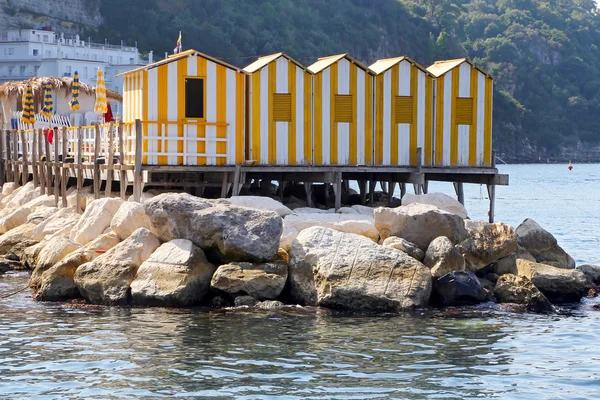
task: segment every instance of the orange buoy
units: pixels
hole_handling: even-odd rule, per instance
[[[573,166],[571,162],[569,162],[568,169],[571,171],[573,168]]]

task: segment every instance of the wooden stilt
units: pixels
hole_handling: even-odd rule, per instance
[[[392,179],[389,183],[389,190],[390,188],[388,195],[388,205],[391,205],[393,197],[394,191],[395,193],[396,182],[393,180]]]
[[[325,206],[328,210],[330,207],[329,208],[330,203],[330,183],[324,183],[324,190]]]
[[[61,174],[60,173],[59,150],[60,139],[60,135],[57,126],[54,129],[53,146],[54,144],[54,188],[55,206],[58,207],[60,191],[59,192],[60,178]]]
[[[494,223],[495,205],[495,185],[493,184],[487,184],[487,187],[490,205],[489,208],[489,223]]]
[[[360,194],[360,202],[363,207],[366,203],[367,190],[366,189],[367,181],[363,180],[359,180],[358,183],[359,190]]]
[[[81,193],[83,184],[82,167],[83,157],[82,153],[83,147],[83,132],[80,126],[77,130],[77,150],[76,154],[77,170],[77,188],[76,205],[76,209],[78,213],[82,213],[83,211],[80,206],[81,202]]]
[[[334,187],[335,199],[335,209],[336,211],[340,209],[341,208],[342,188],[342,173],[337,171],[334,175],[334,182],[335,180],[333,187]]]
[[[50,144],[46,138],[44,138],[44,143],[46,172],[46,180],[47,194],[52,196],[53,192],[53,188],[52,184],[53,180],[52,169],[52,164],[51,162],[52,158],[52,154],[50,150]]]
[[[307,207],[313,207],[312,196],[312,182],[304,182],[304,186],[306,195]]]
[[[40,129],[34,134],[37,135],[38,159],[39,175],[40,191],[40,195],[44,195],[46,192],[46,179],[45,174],[46,174],[44,161],[42,161],[42,157],[44,153],[44,138],[42,129]]]
[[[142,164],[142,145],[143,141],[142,136],[142,124],[140,120],[136,118],[135,125],[135,153],[134,176],[134,201],[140,202],[143,189]]]
[[[29,174],[29,170],[28,161],[29,157],[28,150],[28,145],[27,147],[28,142],[26,136],[26,132],[23,130],[21,130],[20,135],[21,142],[22,158],[22,174],[21,181],[24,186],[28,182]]]
[[[376,182],[373,178],[372,176],[369,182],[369,204],[372,208],[374,204],[374,197]]]
[[[428,193],[428,185],[429,181],[428,180],[424,180],[423,189],[423,193],[426,194]]]
[[[232,193],[232,197],[234,196],[238,196],[240,191],[240,181],[241,169],[241,165],[237,164],[235,167],[234,177]]]
[[[18,164],[18,157],[19,153],[18,148],[18,144],[19,140],[18,135],[16,130],[15,129],[12,133],[13,149],[13,166],[14,170],[13,174],[14,182],[19,185],[19,180],[20,172]]]
[[[4,149],[6,148],[4,141],[5,135],[0,135],[0,189],[2,186],[6,181],[6,171],[7,171],[5,163]],[[0,133],[2,132],[1,130]],[[1,188],[0,191],[1,193]]]
[[[464,197],[464,192],[463,183],[461,182],[454,182],[453,184],[456,192],[458,201],[464,206],[465,202]]]
[[[403,198],[405,196],[406,192],[406,183],[400,183],[400,190],[401,198]]]
[[[287,182],[283,180],[280,180],[279,183],[279,194],[280,202],[282,202],[283,204],[284,198],[284,194]]]
[[[127,201],[126,194],[128,184],[126,171],[122,168],[126,164],[125,159],[123,131],[124,128],[123,123],[120,123],[118,129],[118,137],[119,155],[119,159],[121,167],[120,174],[120,198]]]
[[[109,133],[109,144],[107,164],[106,177],[105,197],[111,197],[112,188],[113,172],[114,143],[114,136],[113,127],[110,127],[108,131]]]
[[[221,198],[226,198],[228,193],[228,177],[229,173],[224,171],[223,176],[221,192]]]
[[[68,152],[67,127],[62,127],[61,132],[62,133],[61,137],[62,151],[62,170],[61,189],[62,205],[65,209],[67,206],[67,195],[68,173],[68,167],[66,163],[66,159],[68,154]]]
[[[39,161],[38,157],[37,144],[37,131],[33,129],[32,136],[31,161],[32,161],[32,176],[34,187],[37,189],[39,185],[38,168]]]
[[[5,166],[6,164],[6,182],[12,181],[13,179],[13,175],[12,177],[13,172],[11,152],[11,140],[10,131],[6,130],[4,137],[5,141],[6,155]]]
[[[101,139],[100,126],[97,124],[95,124],[95,144],[94,149],[93,172],[93,179],[94,199],[100,199],[100,178],[101,180],[100,173],[99,158],[101,143]]]

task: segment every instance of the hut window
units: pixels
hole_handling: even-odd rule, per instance
[[[288,122],[292,121],[291,112],[291,94],[287,93],[283,94],[279,93],[273,93],[273,121]]]
[[[396,96],[395,109],[395,122],[399,124],[413,124],[413,96]]]
[[[456,124],[461,125],[472,125],[473,121],[473,98],[457,98],[455,108],[456,106]]]
[[[353,122],[353,114],[352,99],[352,95],[335,95],[335,113],[334,120],[339,123],[348,122],[350,123]]]
[[[186,78],[185,83],[185,114],[186,118],[204,118],[204,79],[194,78]]]

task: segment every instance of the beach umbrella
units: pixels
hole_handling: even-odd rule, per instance
[[[35,120],[34,113],[34,109],[33,94],[31,86],[27,85],[24,90],[23,97],[23,113],[21,119],[22,122],[26,124],[34,124]]]
[[[69,103],[69,105],[70,109],[74,112],[80,109],[80,105],[78,99],[79,95],[80,85],[78,71],[75,71],[73,80],[72,85],[72,99]]]
[[[102,117],[107,111],[107,106],[106,91],[104,77],[103,73],[100,68],[98,68],[96,84],[96,100],[94,108],[94,112]]]
[[[43,107],[41,113],[49,119],[52,117],[53,111],[53,101],[51,84],[48,81],[44,86],[44,94]]]

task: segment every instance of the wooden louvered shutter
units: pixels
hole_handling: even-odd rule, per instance
[[[395,122],[400,124],[413,124],[413,96],[396,96],[395,109]]]
[[[273,96],[273,120],[280,122],[291,122],[292,117],[291,108],[291,94],[287,93],[286,94],[274,93]]]
[[[352,99],[352,95],[335,95],[335,122],[353,122],[353,114]]]
[[[473,98],[456,98],[456,124],[461,125],[472,125],[473,121]]]

